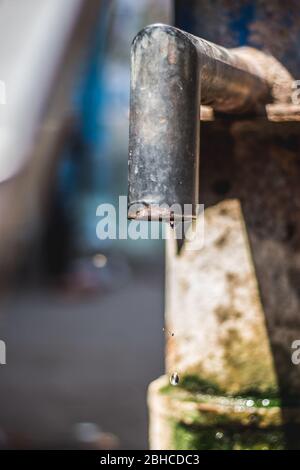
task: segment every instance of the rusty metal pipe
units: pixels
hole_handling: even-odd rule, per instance
[[[131,52],[131,88],[130,109],[128,217],[132,219],[159,220],[172,218],[177,219],[182,218],[182,207],[186,204],[192,205],[191,218],[195,216],[199,190],[199,171],[200,103],[212,106],[217,111],[228,113],[257,113],[269,99],[270,90],[254,60],[243,51],[226,49],[167,25],[157,24],[146,27],[133,40]],[[169,207],[161,208],[162,203]],[[175,209],[169,210],[172,205]]]

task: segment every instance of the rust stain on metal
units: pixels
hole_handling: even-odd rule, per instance
[[[177,63],[177,50],[175,45],[171,42],[170,41],[168,48],[168,63],[172,65]]]

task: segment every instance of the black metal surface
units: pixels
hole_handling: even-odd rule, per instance
[[[269,88],[265,81],[256,75],[252,60],[248,62],[235,51],[227,50],[170,26],[157,24],[147,27],[140,32],[133,41],[131,56],[131,92],[130,115],[129,164],[129,185],[128,218],[157,219],[181,218],[183,205],[188,204],[193,206],[192,212],[195,216],[195,207],[198,202],[200,97],[201,103],[213,106],[215,110],[228,113],[255,112],[269,99]],[[160,207],[163,203],[169,206],[176,205],[172,209]]]

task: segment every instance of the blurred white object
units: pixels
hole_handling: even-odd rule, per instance
[[[91,37],[101,14],[103,0],[0,0],[0,276],[2,284],[9,282],[8,274],[13,272],[26,252],[30,243],[34,244],[43,225],[43,218],[46,214],[47,201],[50,197],[58,161],[75,119],[72,98],[76,84],[87,60]]]
[[[79,444],[81,448],[91,449],[108,450],[112,450],[118,448],[119,444],[119,439],[113,434],[102,431],[100,427],[96,424],[91,422],[82,422],[76,424],[74,428],[74,435],[76,440]]]
[[[98,437],[101,432],[100,428],[95,423],[87,422],[81,422],[83,423],[78,423],[75,425],[74,432],[75,436],[77,440],[83,443],[90,443],[94,441]]]
[[[5,0],[0,2],[0,150],[0,183],[14,175],[25,164],[30,152],[35,138],[41,124],[51,89],[62,60],[65,49],[83,4],[83,0]]]

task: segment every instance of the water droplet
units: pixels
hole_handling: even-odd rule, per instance
[[[222,439],[224,435],[222,432],[217,432],[215,436],[217,440],[218,439]]]
[[[175,226],[174,214],[173,210],[170,214],[170,226],[173,230]]]
[[[171,375],[170,380],[171,385],[175,386],[178,385],[179,381],[179,376],[177,372],[175,372]]]
[[[246,401],[246,406],[249,407],[253,407],[254,405],[254,401],[251,399],[250,399]]]
[[[162,329],[164,330],[162,331],[167,332],[168,335],[173,337],[176,335],[172,332],[171,332],[165,328]]]
[[[263,407],[264,406],[268,406],[270,404],[270,400],[266,399],[263,399],[262,402]]]

